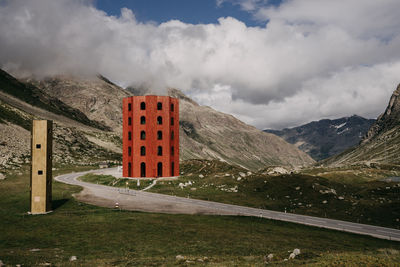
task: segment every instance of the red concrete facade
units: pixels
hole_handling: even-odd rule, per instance
[[[136,96],[128,97],[123,99],[123,177],[166,177],[179,175],[179,103],[178,99],[165,96],[159,96],[150,95],[146,96]]]

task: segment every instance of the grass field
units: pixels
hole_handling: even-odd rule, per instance
[[[158,214],[122,211],[91,206],[77,202],[70,195],[80,191],[79,187],[53,182],[53,199],[54,211],[47,215],[30,216],[26,214],[29,207],[29,178],[25,169],[23,174],[9,173],[6,180],[0,181],[0,260],[9,265],[42,266],[47,263],[57,266],[172,266],[176,265],[223,266],[265,266],[265,256],[271,253],[275,255],[269,265],[276,266],[358,266],[362,265],[377,266],[396,266],[400,260],[400,243],[376,239],[368,237],[258,218],[224,216],[178,215]],[[294,260],[284,261],[294,248],[300,248],[301,254]],[[72,171],[67,168],[62,170],[58,170],[56,174]],[[77,256],[77,261],[69,262],[70,256]],[[177,260],[176,255],[182,255],[185,259]]]

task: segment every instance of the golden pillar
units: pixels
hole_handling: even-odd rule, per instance
[[[33,120],[31,142],[31,185],[30,189],[31,195],[31,214],[41,214],[49,212],[51,210],[52,192],[52,121],[46,120]]]

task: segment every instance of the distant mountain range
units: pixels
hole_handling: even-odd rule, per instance
[[[0,168],[16,168],[23,162],[28,162],[29,155],[31,119],[50,119],[54,121],[54,158],[55,164],[85,164],[106,159],[119,161],[122,156],[122,99],[133,94],[131,91],[123,89],[101,76],[94,78],[80,78],[65,76],[52,77],[41,79],[25,79],[19,80],[0,70]],[[180,134],[181,160],[196,158],[211,159],[217,159],[242,166],[254,170],[274,165],[293,167],[313,164],[314,160],[308,155],[279,137],[259,130],[242,122],[230,115],[218,112],[209,107],[201,106],[178,90],[172,89],[168,92],[171,96],[180,98]]]
[[[323,162],[324,165],[336,166],[354,164],[365,164],[369,165],[375,163],[379,164],[400,165],[400,155],[399,151],[400,145],[400,84],[390,98],[389,103],[386,109],[378,118],[370,128],[362,141],[360,145],[349,149],[338,155],[332,157]]]
[[[281,137],[290,143],[295,145],[301,150],[307,153],[315,160],[319,161],[340,153],[349,148],[359,144],[363,137],[374,122],[376,121],[372,119],[366,119],[356,115],[333,120],[325,119],[308,123],[304,125],[292,128],[286,128],[282,130],[263,130]]]

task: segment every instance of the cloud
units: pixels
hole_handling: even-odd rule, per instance
[[[400,65],[400,20],[397,15],[400,2],[387,0],[330,1],[326,0],[299,0],[285,1],[279,7],[267,5],[264,1],[242,1],[243,7],[260,20],[268,21],[265,27],[247,27],[243,22],[231,17],[222,18],[215,24],[188,24],[175,20],[159,24],[138,22],[132,10],[122,8],[120,17],[110,16],[94,7],[90,1],[74,0],[44,0],[30,1],[14,0],[0,2],[0,66],[10,71],[40,76],[60,74],[91,75],[99,73],[122,85],[145,86],[160,90],[169,87],[179,88],[200,102],[232,114],[260,128],[278,128],[292,126],[322,118],[332,118],[355,114],[374,118],[384,110],[391,93],[399,81]]]

